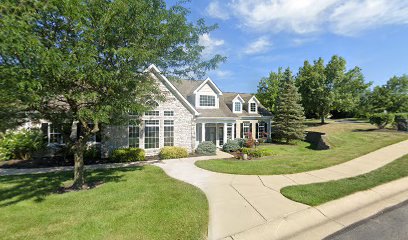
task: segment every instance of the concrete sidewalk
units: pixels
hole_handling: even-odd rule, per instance
[[[300,237],[300,239],[319,239],[350,224],[363,218],[368,214],[373,214],[388,206],[408,197],[408,178],[380,186],[374,190],[360,192],[342,199],[327,203],[315,208],[289,200],[280,194],[280,189],[285,186],[335,180],[359,175],[376,169],[408,153],[408,140],[378,150],[345,163],[319,170],[295,174],[266,176],[225,174],[212,172],[196,167],[193,159],[180,159],[167,161],[153,164],[162,168],[172,177],[192,184],[203,190],[207,196],[210,206],[209,239],[283,239]]]

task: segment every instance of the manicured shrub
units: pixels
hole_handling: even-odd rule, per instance
[[[379,129],[383,129],[384,128],[389,124],[391,124],[394,120],[394,115],[389,113],[375,113],[377,114],[372,114],[369,116],[369,120],[371,124],[376,125]]]
[[[33,153],[40,150],[44,149],[46,145],[44,137],[41,131],[37,129],[30,130],[26,130],[11,132],[7,132],[0,141],[0,158],[4,160],[8,160],[12,158],[16,158],[24,160],[28,160],[31,159]]]
[[[265,149],[259,148],[242,148],[241,151],[241,153],[246,154],[252,158],[258,158],[266,156],[270,156],[271,154],[271,152]]]
[[[241,144],[240,143],[237,139],[231,140],[231,139],[227,141],[228,142],[223,145],[223,151],[228,152],[233,152],[237,151],[241,148],[243,147],[239,145]]]
[[[145,152],[143,149],[137,148],[121,148],[119,149],[115,149],[112,153],[110,159],[113,162],[125,162],[144,161],[145,159]]]
[[[396,113],[395,116],[394,121],[396,126],[398,130],[403,131],[408,131],[408,113]]]
[[[163,148],[162,148],[159,154],[160,159],[171,159],[180,158],[184,158],[188,157],[188,152],[186,148],[173,146],[167,146]]]
[[[215,155],[216,153],[216,147],[214,143],[210,141],[206,141],[199,143],[199,144],[196,150],[196,151],[198,154],[209,155]]]
[[[246,139],[238,138],[236,139],[235,139],[238,143],[240,147],[240,148],[244,147],[247,140]]]
[[[255,141],[252,137],[248,139],[247,139],[245,143],[245,147],[250,148],[254,147],[255,145]]]

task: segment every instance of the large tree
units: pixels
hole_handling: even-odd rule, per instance
[[[408,75],[403,75],[399,77],[395,76],[389,79],[385,85],[381,86],[376,86],[371,92],[367,93],[361,105],[365,112],[365,114],[374,113],[380,113],[385,111],[390,112],[397,113],[408,112]]]
[[[295,84],[292,74],[291,70],[287,68],[284,73],[284,78],[280,85],[276,108],[276,110],[272,127],[272,133],[275,138],[280,140],[284,139],[286,143],[288,143],[293,140],[298,140],[304,138],[304,127],[303,123],[304,119],[304,115],[303,108],[300,103],[301,97]]]
[[[212,30],[217,26],[206,26],[202,18],[193,24],[187,20],[188,10],[181,5],[167,6],[164,0],[117,0],[113,1],[95,0],[52,0],[46,1],[18,0],[5,0],[0,3],[0,58],[1,86],[10,86],[5,90],[11,95],[9,104],[18,104],[25,107],[27,111],[39,113],[38,117],[50,120],[53,124],[59,123],[69,127],[79,122],[84,133],[75,139],[72,133],[68,139],[68,145],[74,152],[75,170],[73,188],[81,188],[84,184],[84,169],[83,154],[88,138],[100,130],[101,124],[116,124],[126,122],[128,111],[139,115],[153,107],[151,101],[164,100],[154,81],[145,70],[150,64],[156,64],[165,74],[179,76],[195,75],[200,76],[210,69],[214,69],[224,58],[219,55],[204,61],[201,57],[203,47],[198,44],[199,36]]]
[[[277,96],[278,98],[279,88],[280,82],[283,80],[284,76],[282,69],[283,68],[279,68],[277,72],[271,72],[268,77],[264,77],[259,81],[256,96],[257,98],[262,104],[264,106],[270,111],[274,113],[275,111]]]
[[[348,112],[355,111],[360,103],[360,100],[371,83],[366,84],[360,68],[356,67],[348,71],[346,68],[346,62],[344,58],[334,55],[326,66],[322,58],[320,58],[312,65],[307,61],[305,61],[304,66],[300,68],[297,77],[297,84],[302,97],[302,105],[304,106],[307,117],[318,117],[321,119],[321,123],[324,123],[326,116],[333,110]]]

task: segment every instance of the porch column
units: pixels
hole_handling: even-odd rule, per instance
[[[201,142],[204,142],[205,140],[205,123],[201,123]]]
[[[220,147],[219,134],[220,134],[219,130],[219,126],[218,123],[215,124],[216,128],[216,146],[219,147]]]
[[[223,143],[225,144],[227,141],[227,130],[228,124],[226,123],[224,123],[223,132]]]
[[[271,138],[271,129],[272,131],[271,125],[272,121],[271,119],[268,123],[267,121],[267,126],[268,138]]]
[[[235,138],[235,134],[236,128],[235,130],[236,126],[235,124],[237,123],[233,123],[232,126],[232,134],[231,139],[234,140]]]

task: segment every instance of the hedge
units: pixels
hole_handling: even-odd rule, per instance
[[[125,162],[144,161],[145,159],[145,152],[143,149],[137,148],[121,148],[119,149],[114,149],[112,153],[110,159],[113,162]]]

